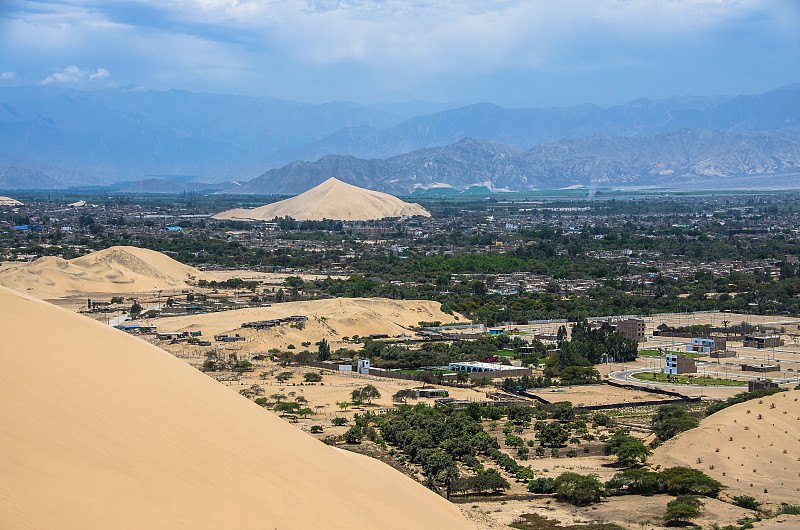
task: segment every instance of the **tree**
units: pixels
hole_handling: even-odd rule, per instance
[[[644,444],[641,440],[627,434],[617,433],[605,444],[603,449],[605,455],[613,455],[617,456],[619,464],[626,466],[631,466],[638,460],[645,463],[648,456],[652,453]]]
[[[321,362],[329,360],[331,356],[331,351],[330,346],[327,340],[324,337],[321,341],[317,342],[318,350],[318,360]]]
[[[303,377],[306,382],[320,382],[322,379],[322,374],[321,374],[317,372],[306,372]]]
[[[292,378],[294,374],[293,373],[289,371],[285,371],[280,373],[276,375],[276,379],[280,382],[282,383],[286,381],[287,380]]]
[[[408,399],[417,399],[417,393],[412,389],[401,389],[392,396],[392,400],[395,402],[401,402],[406,405]]]
[[[553,485],[556,497],[560,500],[579,506],[584,506],[594,502],[598,502],[605,493],[603,485],[596,477],[582,475],[572,472],[565,472],[558,476],[554,481]]]
[[[565,401],[555,403],[555,408],[553,412],[553,418],[560,421],[564,422],[573,421],[575,416],[574,409],[571,402]]]
[[[458,468],[454,465],[448,467],[439,473],[439,477],[445,487],[446,494],[446,498],[449,500],[452,491],[459,477],[459,473]]]
[[[142,307],[135,299],[129,311],[131,315],[137,315],[141,313],[143,308]]]
[[[356,389],[352,391],[351,396],[353,402],[361,403],[361,402],[365,401],[369,404],[371,404],[373,399],[379,399],[381,395],[378,389],[373,385],[367,385],[360,389]]]
[[[665,491],[673,495],[677,495],[696,494],[715,497],[718,493],[722,486],[721,483],[709,477],[701,471],[679,466],[666,469],[660,472],[660,477],[664,484]]]
[[[614,475],[606,484],[606,488],[622,493],[631,494],[651,495],[661,490],[663,486],[659,473],[647,470],[642,468],[636,469],[629,469]]]
[[[458,371],[456,375],[456,379],[457,383],[462,384],[467,383],[470,379],[469,374],[465,371]]]
[[[349,406],[353,406],[353,403],[348,401],[345,401],[341,402],[336,402],[337,406],[341,409],[345,411],[346,411]]]
[[[664,441],[669,439],[681,432],[697,427],[700,424],[698,419],[689,415],[684,407],[677,405],[671,404],[669,405],[663,405],[659,407],[651,422],[652,429],[660,441]]]
[[[689,522],[689,520],[699,516],[701,512],[701,508],[704,504],[696,496],[690,495],[681,495],[667,503],[666,510],[664,517],[665,521],[670,524],[675,524],[683,522]]]
[[[288,414],[296,414],[300,407],[300,403],[290,402],[280,402],[275,405],[273,410],[276,412]]]
[[[361,429],[358,425],[354,425],[344,433],[344,439],[346,442],[351,444],[360,443],[363,436],[363,433]]]
[[[543,445],[554,447],[562,446],[569,438],[569,432],[558,422],[548,422],[544,426],[537,435],[537,437]]]

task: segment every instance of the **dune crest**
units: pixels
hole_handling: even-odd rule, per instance
[[[18,206],[23,205],[23,203],[10,197],[6,196],[0,196],[0,206]]]
[[[0,285],[27,292],[43,298],[61,297],[71,293],[126,293],[185,288],[188,281],[194,281],[205,277],[204,273],[155,251],[128,246],[115,246],[70,260],[54,257],[42,257],[32,262],[10,267],[0,273]]]
[[[5,310],[0,326],[5,345],[0,351],[0,448],[0,528],[334,528],[351,529],[472,528],[455,506],[381,462],[325,445],[158,348],[102,324],[18,292],[0,287],[0,304]]]
[[[297,220],[318,220],[327,219],[347,221],[373,220],[391,217],[414,216],[430,216],[429,212],[416,203],[407,203],[389,194],[365,189],[343,182],[335,178],[330,178],[321,184],[295,197],[252,209],[235,209],[222,212],[212,216],[216,219],[261,220],[271,220],[275,218],[288,216]]]

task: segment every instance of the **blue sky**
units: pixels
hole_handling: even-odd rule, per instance
[[[488,101],[507,106],[560,106],[587,103],[606,105],[643,97],[662,98],[674,95],[724,95],[757,93],[800,81],[800,0],[313,0],[96,0],[46,1],[0,0],[0,86],[38,84],[80,88],[125,87],[159,90],[171,89],[266,96],[312,102],[344,100],[370,104],[417,100],[461,104]]]

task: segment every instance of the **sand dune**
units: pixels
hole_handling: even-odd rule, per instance
[[[342,182],[333,177],[323,183],[295,197],[253,209],[235,209],[215,214],[214,219],[269,220],[279,217],[288,216],[298,220],[314,220],[331,219],[347,221],[367,220],[416,215],[430,216],[429,212],[415,203],[407,203],[389,194],[368,190]]]
[[[6,196],[0,196],[0,206],[19,206],[23,204],[22,202]]]
[[[456,507],[410,479],[377,461],[328,447],[161,350],[104,325],[15,291],[0,287],[0,331],[5,345],[0,351],[0,449],[0,528],[280,528],[383,528],[469,528]]]
[[[800,495],[800,484],[798,462],[800,458],[800,390],[780,393],[760,400],[754,400],[729,407],[703,420],[698,428],[685,432],[657,448],[651,462],[665,466],[684,465],[700,469],[726,486],[726,495],[751,495],[761,502],[779,503],[786,502],[797,504],[796,500]]]
[[[419,300],[394,300],[378,298],[337,298],[333,299],[282,303],[263,308],[251,308],[215,313],[155,319],[151,321],[161,331],[186,331],[201,330],[206,337],[221,333],[238,333],[248,338],[246,344],[238,343],[245,351],[264,351],[272,347],[283,348],[292,343],[300,350],[302,341],[316,342],[325,337],[329,342],[356,335],[365,336],[375,333],[394,335],[411,334],[406,328],[422,321],[454,322],[454,316],[442,312],[439,302]],[[293,315],[301,315],[309,317],[302,330],[286,325],[261,330],[239,329],[243,322],[273,319]],[[468,322],[464,316],[457,315],[462,322]]]
[[[32,262],[10,267],[0,273],[0,285],[27,292],[42,298],[54,298],[77,293],[127,293],[184,288],[188,280],[195,280],[205,277],[203,273],[156,251],[126,246],[116,246],[67,261],[57,257],[42,257]]]

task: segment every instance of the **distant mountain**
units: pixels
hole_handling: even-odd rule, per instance
[[[612,135],[643,136],[669,132],[688,127],[733,132],[779,129],[800,126],[800,85],[794,85],[759,95],[731,97],[676,97],[657,101],[642,99],[606,108],[589,105],[567,108],[531,109],[511,109],[483,103],[413,118],[384,129],[369,127],[352,128],[337,132],[321,140],[279,151],[263,160],[269,166],[296,160],[314,161],[328,154],[350,155],[362,158],[385,158],[425,147],[448,145],[466,137],[498,142],[521,149],[527,149],[547,142],[585,137],[603,133]]]
[[[81,91],[38,86],[0,88],[0,145],[3,151],[43,163],[71,169],[89,177],[79,184],[102,184],[109,181],[136,180],[153,175],[202,175],[256,162],[274,151],[318,139],[341,129],[355,126],[386,127],[400,122],[401,118],[381,111],[339,103],[315,105],[266,98],[192,93],[181,91],[157,92],[121,90]],[[75,184],[59,182],[55,179],[56,188]]]
[[[212,184],[193,182],[183,182],[175,180],[161,179],[148,179],[140,181],[134,182],[117,190],[116,193],[147,194],[180,194],[186,192],[209,193],[213,193],[232,186],[231,184]]]
[[[727,183],[732,187],[763,186],[763,177],[786,177],[785,185],[800,186],[800,142],[796,135],[765,132],[734,133],[692,129],[683,129],[670,133],[644,137],[597,135],[585,138],[548,143],[528,150],[521,150],[498,143],[472,139],[464,139],[449,146],[424,149],[386,159],[360,159],[349,156],[327,156],[316,162],[296,162],[279,169],[270,170],[259,177],[226,191],[236,193],[298,193],[317,185],[331,177],[362,187],[397,194],[408,194],[419,188],[448,187],[464,189],[474,186],[485,186],[493,190],[519,191],[537,189],[554,189],[572,186],[683,186],[701,187],[710,183]]]
[[[23,156],[0,153],[0,189],[51,189],[82,185],[91,180],[90,177],[75,170],[71,170],[36,161]],[[110,184],[110,180],[101,178],[95,179],[97,184]]]

